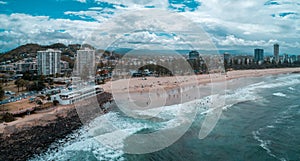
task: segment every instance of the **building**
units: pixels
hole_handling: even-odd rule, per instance
[[[290,63],[289,56],[289,55],[285,53],[283,57],[283,62],[286,63]]]
[[[73,104],[79,101],[87,99],[95,96],[103,92],[103,89],[99,86],[90,86],[82,89],[78,89],[67,91],[65,91],[61,93],[54,95],[51,96],[51,101],[53,101],[55,100],[59,102],[59,104],[64,105]]]
[[[253,56],[244,55],[246,56],[240,55],[236,55],[238,56],[234,56],[232,59],[232,64],[235,65],[248,65],[252,64],[253,58]]]
[[[0,72],[15,72],[15,66],[12,64],[8,64],[6,65],[1,65],[0,68]]]
[[[16,71],[19,73],[26,73],[24,72],[36,73],[38,67],[37,66],[36,60],[34,59],[28,58],[24,58],[26,59],[16,62],[15,65]]]
[[[274,56],[276,64],[280,63],[279,62],[279,44],[274,44]]]
[[[231,65],[232,61],[231,60],[231,55],[228,53],[224,53],[224,64],[227,65]]]
[[[255,49],[254,52],[254,62],[259,63],[259,64],[264,62],[264,50],[262,49]]]
[[[61,59],[60,64],[61,70],[61,74],[64,74],[71,73],[72,69],[69,68],[69,62],[65,61],[62,61]]]
[[[95,67],[96,69],[95,62],[95,50],[87,49],[89,48],[83,48],[85,49],[77,50],[76,62],[75,67],[75,75],[80,76],[84,74],[87,74],[87,76],[94,76],[95,74]]]
[[[37,53],[38,71],[38,75],[53,75],[57,73],[61,73],[60,63],[61,55],[61,51],[57,50],[49,49],[45,51],[38,51]]]
[[[291,55],[290,57],[291,63],[293,63],[297,61],[297,56],[295,55]]]

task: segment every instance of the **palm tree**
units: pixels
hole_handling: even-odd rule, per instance
[[[21,86],[23,91],[23,87],[26,85],[26,81],[20,78],[15,81],[15,85],[17,85],[18,89],[18,93],[19,91],[19,89]]]

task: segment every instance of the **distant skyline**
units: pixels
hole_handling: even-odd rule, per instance
[[[249,54],[253,54],[253,49],[258,48],[264,49],[266,55],[273,55],[273,44],[278,43],[280,46],[280,54],[300,55],[300,3],[296,0],[229,0],[225,1],[217,0],[171,0],[167,1],[161,0],[142,0],[138,1],[134,0],[42,0],[0,0],[0,52],[4,52],[28,43],[37,43],[43,45],[47,45],[55,43],[73,44],[76,43],[82,44],[87,37],[96,29],[109,20],[128,11],[132,11],[153,8],[171,11],[182,15],[201,26],[209,35],[219,51],[236,51],[232,54],[242,53]],[[164,35],[145,31],[137,37],[157,43],[162,43],[166,41],[159,38]],[[175,35],[167,35],[168,40],[171,44],[178,40]],[[182,50],[185,48],[179,45],[177,50]]]

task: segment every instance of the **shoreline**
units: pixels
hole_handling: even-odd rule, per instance
[[[11,122],[5,123],[0,123],[0,143],[1,141],[0,150],[0,160],[13,161],[19,161],[26,160],[32,157],[37,154],[40,154],[46,151],[51,144],[60,139],[62,139],[67,135],[80,128],[83,124],[80,118],[74,105],[59,105],[51,110],[28,115]],[[111,95],[104,92],[97,97],[100,108],[106,103],[110,101]],[[100,99],[102,95],[104,99]]]
[[[130,93],[146,92],[157,89],[162,89],[171,90],[175,88],[182,87],[197,85],[204,85],[217,82],[228,81],[234,79],[252,77],[258,77],[270,75],[289,74],[296,73],[300,73],[300,67],[295,68],[283,68],[269,69],[247,70],[239,70],[229,71],[224,74],[212,74],[196,75],[184,76],[162,77],[145,77],[147,80],[143,80],[141,76],[140,78],[122,79],[108,82],[102,86],[106,92],[120,94],[129,92]]]
[[[61,106],[61,105],[52,110],[26,116],[23,118],[19,118],[12,122],[0,124],[0,131],[1,151],[0,160],[25,160],[31,157],[35,154],[39,154],[47,150],[48,146],[59,139],[63,138],[82,126],[82,124],[74,105]],[[195,85],[206,85],[211,83],[241,78],[266,76],[273,75],[298,73],[300,72],[300,68],[282,68],[278,69],[249,70],[235,71],[231,71],[223,75],[200,75],[194,76],[192,80],[190,76],[180,76],[178,80],[173,77],[147,77],[147,81],[140,78],[132,78],[130,84],[133,88],[128,92],[135,94],[145,93],[154,89],[162,89],[169,92],[177,89],[182,86],[187,87]],[[111,92],[111,84],[116,82],[108,82],[102,86],[105,92]],[[172,96],[169,103],[175,104],[180,102],[177,98]],[[117,94],[123,94],[127,91],[117,86]],[[124,79],[117,83],[124,86]],[[101,100],[101,104],[105,103],[105,100]],[[183,81],[181,83],[177,80]],[[192,92],[188,90],[185,92]]]

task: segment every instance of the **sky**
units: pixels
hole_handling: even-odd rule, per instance
[[[98,48],[119,47],[135,48],[159,46],[162,50],[166,48],[180,50],[189,50],[193,48],[202,47],[213,46],[220,52],[228,51],[233,53],[248,54],[252,54],[255,48],[260,48],[264,49],[266,54],[271,54],[273,51],[273,44],[278,43],[280,46],[280,54],[300,54],[300,2],[295,0],[179,0],[0,0],[0,52],[4,52],[28,43],[36,43],[44,45],[56,43],[72,44],[77,43],[88,43],[92,40],[97,43],[92,44]],[[202,42],[207,39],[210,45]]]

